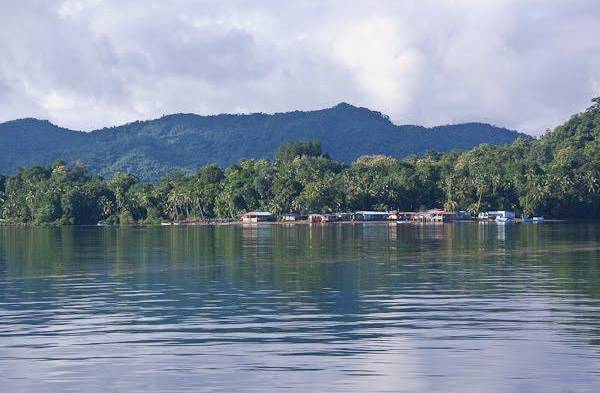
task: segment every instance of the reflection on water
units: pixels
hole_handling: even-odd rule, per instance
[[[99,228],[0,228],[0,381],[4,391],[162,392],[167,391],[254,392],[277,391],[378,392],[453,391],[596,392],[600,383],[600,224],[497,225],[458,223],[451,225],[264,225],[205,227]]]

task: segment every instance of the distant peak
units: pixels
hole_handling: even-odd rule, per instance
[[[160,117],[160,119],[180,118],[184,118],[201,117],[200,115],[193,113],[185,113],[179,112],[177,113],[165,114]]]
[[[8,127],[29,128],[47,128],[51,127],[56,128],[60,128],[48,120],[44,120],[28,117],[30,118],[23,118],[11,120],[4,122],[0,122],[0,125]]]
[[[348,103],[344,102],[340,102],[340,103],[329,109],[330,110],[343,113],[344,115],[348,115],[356,117],[360,117],[374,119],[382,120],[387,123],[391,123],[391,122],[388,116],[377,111],[374,111],[368,108],[362,107],[358,107]]]
[[[30,124],[52,124],[49,120],[45,120],[29,117],[27,118],[22,118],[9,121],[5,122],[7,123],[11,123]]]
[[[346,102],[341,102],[339,103],[332,108],[345,109],[358,109],[357,107]]]

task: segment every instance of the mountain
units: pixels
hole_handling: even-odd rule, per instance
[[[118,171],[130,172],[145,180],[154,180],[175,169],[190,172],[207,163],[216,163],[223,166],[231,165],[243,158],[272,158],[280,145],[290,141],[319,139],[325,151],[339,161],[350,162],[364,154],[382,154],[398,157],[422,153],[428,150],[445,151],[456,149],[468,149],[483,143],[495,145],[512,143],[517,137],[530,138],[524,134],[482,123],[468,123],[427,128],[413,125],[395,125],[382,113],[342,103],[331,108],[307,112],[299,111],[270,114],[261,113],[242,115],[224,114],[209,116],[190,114],[172,114],[155,120],[139,121],[115,127],[86,132],[75,131],[58,127],[49,122],[35,119],[20,119],[0,124],[0,173],[12,174],[20,167],[48,164],[60,158],[68,162],[83,161],[92,173],[108,176]]]

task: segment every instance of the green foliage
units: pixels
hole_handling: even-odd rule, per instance
[[[271,187],[272,169],[270,163],[265,160],[244,160],[238,165],[232,166],[226,170],[221,191],[217,197],[215,202],[217,215],[220,217],[234,219],[239,217],[243,212],[262,209],[266,209],[271,193]]]
[[[300,142],[291,142],[281,147],[278,151],[275,159],[279,162],[287,162],[292,161],[297,158],[306,157],[319,157],[323,155],[320,141],[316,140],[310,140],[312,141]]]
[[[490,209],[511,209],[527,214],[541,214],[557,217],[600,218],[600,100],[595,100],[594,105],[536,141],[519,138],[510,146],[481,145],[466,152],[433,153],[399,159],[381,155],[360,156],[353,164],[343,164],[324,155],[318,141],[288,143],[280,149],[276,160],[256,159],[245,160],[224,170],[214,164],[204,166],[191,176],[180,172],[172,172],[156,183],[143,183],[134,175],[118,172],[107,181],[89,176],[81,163],[70,167],[60,160],[49,166],[36,166],[20,170],[15,176],[0,176],[0,218],[9,222],[38,224],[155,223],[166,220],[238,219],[243,212],[254,210],[268,210],[278,215],[291,210],[306,213],[379,209],[417,210],[421,208],[443,207],[453,210],[465,209],[475,213]]]
[[[108,217],[102,209],[102,203],[109,202],[114,204],[114,194],[108,189],[107,184],[98,179],[90,178],[85,175],[85,169],[81,166],[68,167],[62,162],[56,162],[52,167],[35,167],[21,171],[15,176],[5,178],[5,184],[0,206],[0,217],[12,222],[42,224],[48,223],[63,224],[94,224]]]

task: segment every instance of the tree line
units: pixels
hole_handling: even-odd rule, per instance
[[[431,153],[399,159],[381,155],[363,156],[351,164],[340,163],[323,152],[318,141],[293,142],[280,148],[274,160],[258,159],[246,160],[225,169],[212,165],[204,166],[191,175],[175,172],[154,183],[144,183],[132,174],[118,173],[107,180],[88,174],[83,164],[68,165],[64,162],[22,169],[15,176],[0,176],[0,217],[4,222],[41,224],[152,223],[175,220],[236,220],[245,211],[264,210],[279,215],[288,211],[311,213],[364,210],[397,210],[411,211],[427,208],[444,208],[448,210],[467,210],[473,213],[494,209],[515,210],[524,214],[539,214],[553,217],[600,218],[600,98],[595,98],[591,107],[536,140],[519,139],[509,146],[482,145],[465,152]]]

